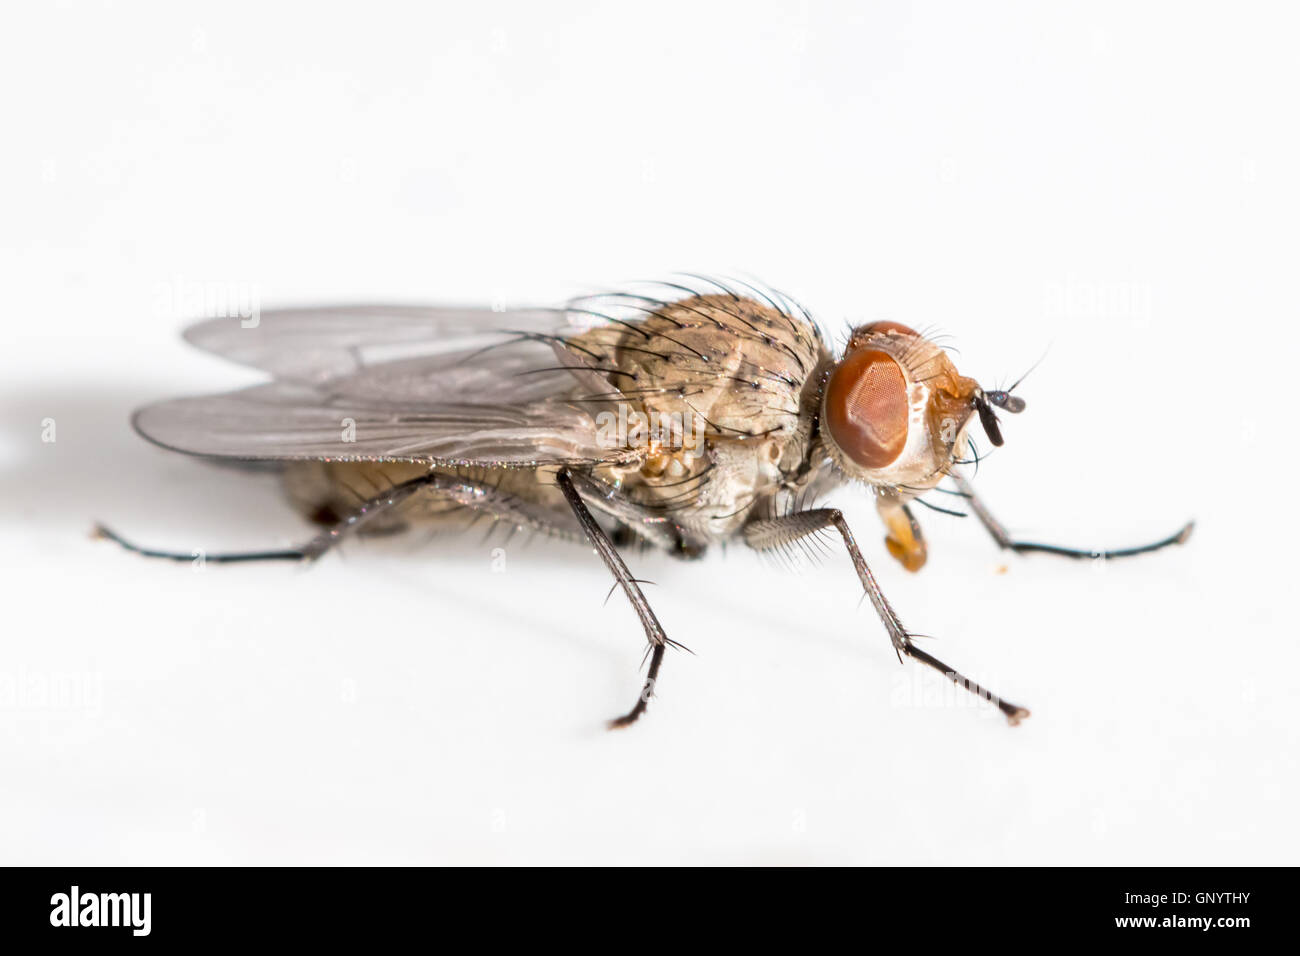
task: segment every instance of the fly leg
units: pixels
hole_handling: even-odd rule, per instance
[[[399,505],[421,490],[432,489],[448,499],[466,507],[487,511],[499,518],[521,525],[534,527],[559,536],[575,537],[570,529],[557,526],[555,520],[557,513],[496,488],[490,482],[478,481],[441,473],[431,472],[397,484],[367,500],[353,512],[299,546],[287,549],[209,554],[202,555],[205,562],[224,563],[285,560],[292,561],[313,561],[321,557],[350,534],[359,530],[378,515]],[[102,525],[96,525],[94,536],[114,541],[129,551],[149,557],[180,561],[191,561],[197,557],[194,553],[153,549],[134,544]]]
[[[205,554],[201,557],[205,562],[226,563],[285,560],[298,561],[315,561],[343,539],[345,535],[356,531],[377,515],[399,504],[421,488],[428,486],[436,476],[431,474],[420,476],[397,485],[363,503],[356,511],[327,528],[300,546],[277,550]],[[195,559],[194,553],[153,549],[134,544],[101,524],[94,528],[94,536],[114,541],[127,550],[144,556],[169,560],[188,561]]]
[[[567,468],[560,468],[555,479],[588,539],[624,592],[640,619],[649,643],[650,662],[646,680],[637,702],[628,713],[609,722],[610,729],[624,727],[633,723],[644,713],[653,694],[666,647],[670,645],[680,646],[669,640],[639,586],[609,538],[594,518],[576,487],[573,473]]]
[[[201,555],[204,562],[227,563],[284,560],[298,561],[305,558],[307,545],[295,548],[245,552],[228,552],[209,555],[198,551],[189,552],[161,550],[139,545],[124,538],[112,530],[101,524],[96,524],[92,531],[92,538],[112,541],[126,550],[146,557],[177,561],[188,561],[197,560]]]
[[[615,544],[624,546],[639,541],[659,548],[676,558],[691,559],[701,557],[705,551],[705,545],[694,538],[665,515],[621,497],[613,485],[581,472],[569,471],[568,476],[583,496],[584,503],[621,523],[612,538]]]
[[[841,512],[836,509],[814,509],[781,517],[757,519],[743,527],[746,543],[758,550],[782,547],[826,529],[833,528],[840,534],[864,589],[883,623],[900,660],[906,655],[938,671],[954,683],[995,704],[1014,726],[1030,714],[1028,710],[999,698],[916,646],[882,591],[861,553]]]
[[[1039,552],[1054,554],[1074,558],[1085,558],[1106,560],[1152,552],[1169,546],[1186,543],[1194,528],[1194,522],[1190,521],[1174,534],[1149,544],[1114,550],[1080,549],[1015,540],[981,500],[968,480],[961,473],[954,471],[951,476],[977,518],[994,539],[1000,548],[1014,551],[1018,553]]]

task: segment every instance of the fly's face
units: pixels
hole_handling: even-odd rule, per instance
[[[834,461],[848,475],[892,496],[906,499],[939,483],[960,455],[968,425],[977,413],[993,445],[1003,444],[994,407],[1018,413],[1024,406],[1023,400],[1003,392],[985,392],[974,379],[960,375],[944,350],[908,327],[892,322],[877,322],[855,328],[839,362],[831,370],[823,392],[821,426]]]

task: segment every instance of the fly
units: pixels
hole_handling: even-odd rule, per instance
[[[1011,390],[987,390],[960,373],[936,341],[897,322],[876,322],[855,327],[837,355],[808,312],[777,291],[691,276],[690,283],[655,283],[652,294],[616,293],[576,300],[560,308],[513,309],[389,306],[347,306],[269,311],[253,325],[237,318],[205,320],[184,332],[191,344],[270,373],[270,382],[228,393],[168,400],[136,411],[136,431],[162,447],[201,457],[275,465],[295,506],[323,530],[297,548],[206,555],[206,561],[315,560],[348,537],[444,521],[464,512],[592,545],[639,616],[649,646],[647,679],[634,706],[609,726],[629,726],[646,711],[670,640],[619,551],[638,541],[683,559],[700,558],[713,544],[738,540],[759,551],[789,551],[827,533],[838,534],[898,656],[918,661],[996,705],[1014,726],[1030,712],[987,691],[920,648],[880,588],[840,510],[816,504],[841,485],[860,484],[872,495],[885,527],[887,552],[911,572],[923,567],[928,551],[910,504],[946,479],[1002,549],[1109,560],[1186,542],[1193,524],[1158,542],[1109,552],[1016,541],[990,513],[962,471],[969,429],[976,420],[993,445],[1003,444],[998,412],[1020,413],[1026,402]],[[101,527],[98,533],[141,555],[189,561],[192,554],[142,548]]]

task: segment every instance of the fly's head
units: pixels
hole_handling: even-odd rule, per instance
[[[1005,391],[984,391],[975,380],[960,375],[942,348],[907,327],[893,322],[877,322],[855,328],[839,362],[832,367],[823,390],[820,426],[834,461],[847,475],[876,487],[916,492],[933,487],[962,455],[967,427],[977,416],[989,440],[996,446],[1003,442],[995,409],[1016,413],[1024,409],[1024,400]]]

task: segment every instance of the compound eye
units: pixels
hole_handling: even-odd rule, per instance
[[[858,350],[848,355],[833,372],[828,383],[826,399],[826,418],[831,437],[844,454],[861,467],[871,469],[885,468],[899,457],[906,443],[909,413],[906,380],[897,362],[885,352],[874,350]]]

